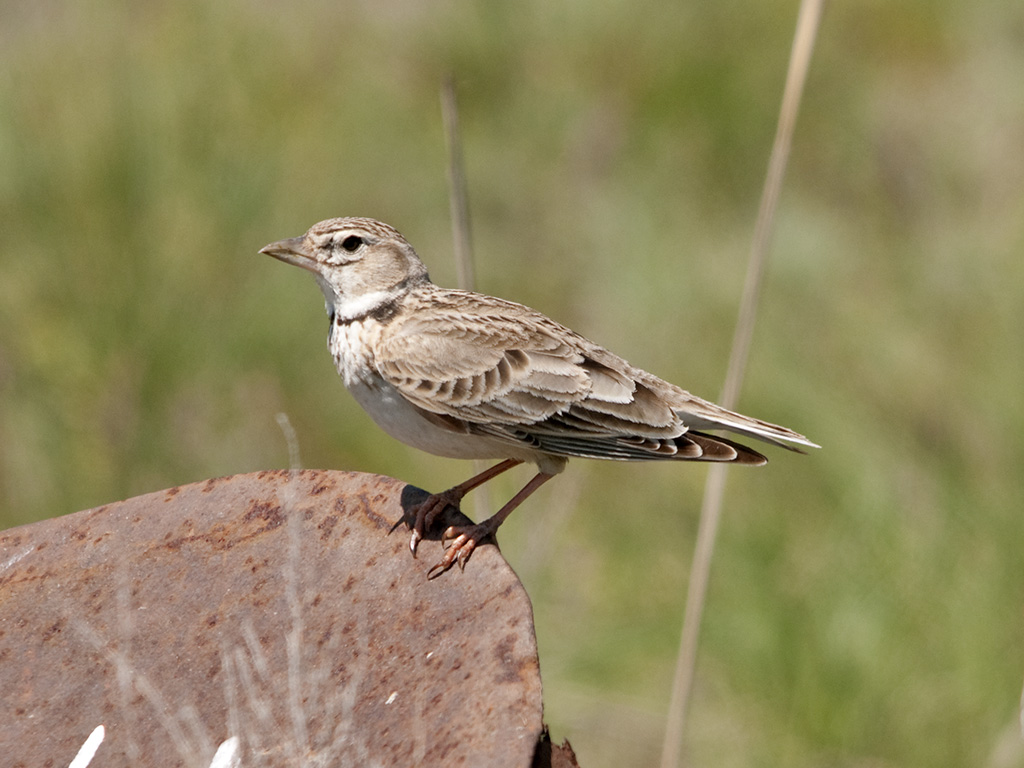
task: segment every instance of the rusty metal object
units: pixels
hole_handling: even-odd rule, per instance
[[[388,531],[424,493],[386,477],[321,471],[273,471],[214,480],[167,490],[0,533],[0,754],[7,766],[68,765],[91,735],[96,751],[90,766],[210,766],[217,759],[221,765],[530,766],[541,730],[541,688],[530,604],[523,588],[494,546],[481,547],[468,571],[427,582],[427,561],[410,557],[406,529]]]

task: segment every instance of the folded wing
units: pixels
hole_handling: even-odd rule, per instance
[[[439,295],[429,313],[412,314],[400,324],[393,324],[377,349],[376,363],[380,374],[416,407],[462,429],[560,456],[628,460],[696,460],[764,464],[762,454],[724,438],[703,433],[708,429],[724,429],[779,445],[785,441],[814,445],[793,431],[727,411],[641,370],[546,317],[522,306],[475,294],[473,302],[457,301],[457,292],[445,292],[453,300],[448,308]],[[473,306],[473,314],[466,315],[466,306]]]

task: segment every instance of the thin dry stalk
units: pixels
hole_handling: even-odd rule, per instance
[[[801,0],[777,129],[769,163],[756,224],[741,303],[721,403],[726,408],[734,408],[742,383],[749,352],[778,199],[792,142],[792,135],[825,0]],[[674,768],[680,764],[687,712],[695,674],[698,638],[724,493],[726,465],[712,465],[708,471],[701,511],[695,553],[691,571],[672,694],[666,719],[661,768]]]
[[[467,186],[463,163],[463,156],[455,85],[453,76],[448,76],[441,86],[441,102],[447,152],[447,170],[454,253],[458,287],[464,290],[475,290],[475,283],[469,214]],[[487,487],[478,490],[474,496],[474,508],[479,520],[490,517],[492,507]],[[474,463],[474,474],[482,472],[486,463],[478,459]]]
[[[458,108],[454,80],[450,75],[442,84],[441,93],[442,113],[446,138],[447,156],[447,170],[454,250],[458,287],[464,290],[475,290],[475,281],[468,204],[467,185],[464,171],[462,146],[459,125]]]

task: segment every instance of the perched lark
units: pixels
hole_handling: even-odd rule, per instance
[[[317,223],[303,236],[271,243],[259,251],[312,272],[323,292],[330,321],[328,345],[346,387],[377,424],[400,441],[443,457],[504,460],[443,494],[432,495],[417,508],[410,546],[414,555],[423,534],[446,505],[457,506],[466,493],[519,463],[534,462],[539,470],[535,477],[493,516],[477,525],[448,527],[441,539],[451,544],[428,575],[437,577],[457,561],[463,568],[479,541],[493,534],[512,511],[546,481],[563,470],[569,457],[621,460],[689,460],[761,465],[767,461],[759,452],[705,430],[724,430],[788,448],[782,441],[816,447],[810,440],[788,429],[728,411],[640,369],[540,313],[522,305],[486,295],[435,286],[411,245],[394,228],[369,218],[336,218]]]

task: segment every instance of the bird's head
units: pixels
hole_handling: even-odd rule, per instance
[[[324,294],[328,312],[346,317],[359,315],[387,301],[391,301],[416,285],[430,281],[426,269],[412,247],[398,231],[384,223],[368,218],[334,218],[314,224],[304,235],[275,242],[263,247],[259,252],[313,272]]]

